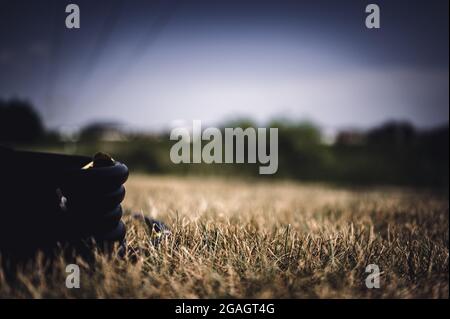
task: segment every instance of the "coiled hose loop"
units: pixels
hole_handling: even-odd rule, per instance
[[[86,242],[94,239],[96,243],[103,247],[111,247],[116,243],[124,245],[126,229],[121,219],[122,213],[121,203],[125,196],[124,184],[128,177],[128,168],[122,163],[113,161],[108,165],[99,167],[93,166],[83,169],[92,159],[88,157],[46,153],[19,151],[0,147],[1,178],[0,189],[0,252],[3,256],[24,257],[32,255],[38,250],[49,252],[62,245],[77,249],[81,247],[85,248]]]

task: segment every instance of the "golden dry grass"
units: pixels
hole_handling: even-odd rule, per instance
[[[65,287],[65,263],[62,259],[49,274],[40,262],[23,270],[14,284],[9,283],[0,275],[0,296],[4,297],[163,298],[360,298],[448,298],[449,281],[449,221],[448,198],[425,192],[397,188],[355,189],[335,188],[323,185],[307,185],[290,182],[260,182],[212,178],[186,178],[133,176],[127,184],[127,195],[124,205],[127,215],[129,255],[125,259],[97,256],[95,267],[78,259],[81,270],[81,289],[69,289]],[[157,249],[149,242],[148,231],[143,223],[130,217],[131,213],[142,213],[166,222],[172,230],[172,236]],[[365,284],[365,266],[376,263],[382,271],[380,289],[368,289]]]

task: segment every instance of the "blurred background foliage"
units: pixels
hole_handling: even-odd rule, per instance
[[[337,133],[330,139],[312,122],[297,122],[286,119],[274,119],[266,127],[277,127],[279,131],[279,161],[278,172],[274,175],[258,175],[258,164],[173,164],[169,157],[170,148],[177,141],[170,141],[168,132],[155,133],[131,132],[123,129],[119,123],[107,122],[92,123],[76,132],[66,133],[46,130],[39,115],[28,102],[14,99],[7,101],[0,100],[0,144],[17,148],[81,154],[88,155],[100,151],[108,152],[115,158],[127,164],[132,172],[144,172],[154,174],[198,175],[257,176],[264,178],[293,179],[304,181],[314,181],[361,185],[402,185],[420,187],[428,187],[448,190],[449,178],[449,125],[426,130],[420,130],[406,122],[389,122],[369,130],[343,130]],[[249,118],[222,123],[222,127],[258,127]]]

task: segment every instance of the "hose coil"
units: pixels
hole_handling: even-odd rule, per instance
[[[0,148],[0,161],[3,172],[0,187],[0,254],[15,258],[28,257],[39,251],[50,252],[61,246],[78,249],[86,249],[86,243],[95,240],[97,246],[109,248],[118,243],[124,248],[126,228],[121,219],[123,214],[121,204],[125,196],[124,184],[128,177],[129,172],[126,165],[115,161],[98,166],[94,165],[84,169],[92,161],[91,157],[22,151]]]

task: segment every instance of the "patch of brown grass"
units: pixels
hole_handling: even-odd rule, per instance
[[[333,188],[325,185],[306,185],[288,182],[257,182],[211,178],[187,178],[134,176],[127,184],[127,195],[124,206],[128,213],[142,213],[166,222],[172,230],[172,236],[159,247],[152,247],[144,224],[128,215],[124,218],[128,227],[127,239],[130,253],[125,259],[97,256],[95,267],[80,260],[81,274],[81,289],[69,289],[65,287],[65,260],[58,262],[51,273],[46,272],[43,262],[23,270],[14,284],[8,283],[0,274],[0,297],[63,297],[104,298],[115,297],[138,298],[333,298],[448,298],[449,262],[449,222],[448,199],[425,192],[392,188],[357,190]],[[368,289],[365,285],[365,266],[376,263],[382,271],[380,289]]]

